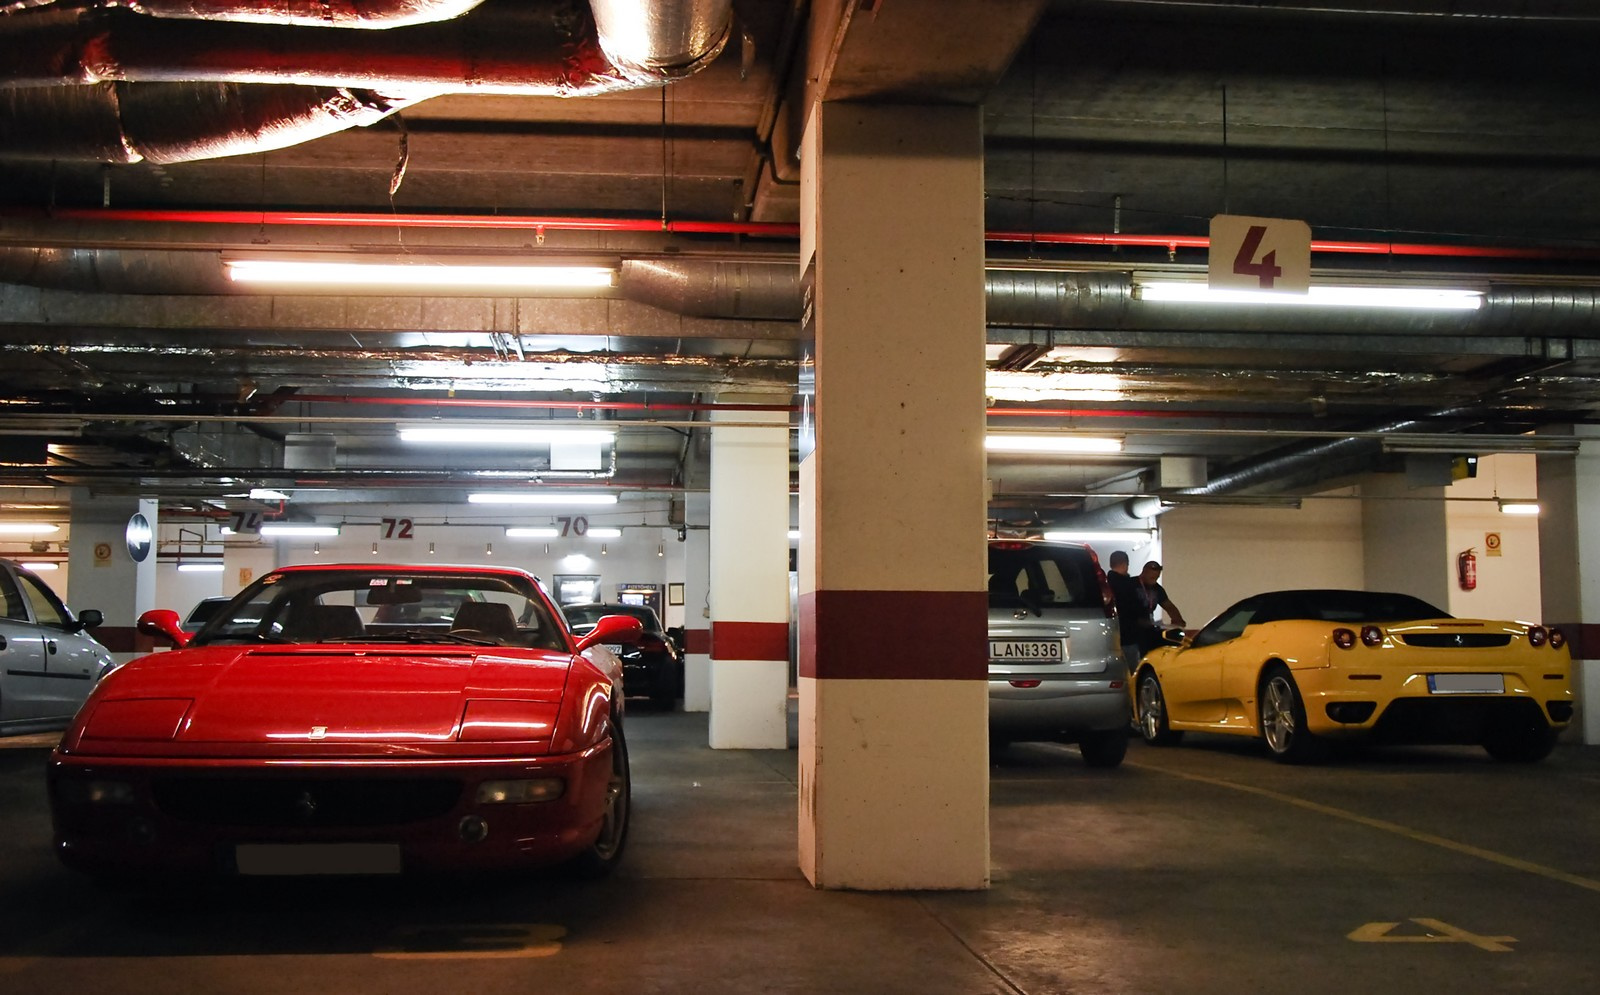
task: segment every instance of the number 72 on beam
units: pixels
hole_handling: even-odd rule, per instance
[[[1214,290],[1249,290],[1285,293],[1307,293],[1309,286],[1311,235],[1309,225],[1303,221],[1218,214],[1211,219],[1207,285]]]

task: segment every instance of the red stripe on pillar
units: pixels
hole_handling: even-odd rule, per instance
[[[799,608],[800,617],[799,676],[820,679],[987,680],[987,596],[986,592],[820,591],[801,596]]]
[[[685,650],[687,654],[704,655],[711,655],[711,630],[704,628],[685,629]]]
[[[759,661],[787,661],[789,657],[789,624],[785,622],[713,622],[711,633],[711,656],[718,660]]]

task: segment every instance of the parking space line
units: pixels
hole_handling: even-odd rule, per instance
[[[1140,763],[1131,763],[1127,765],[1187,780],[1235,790],[1291,805],[1323,815],[1359,824],[1408,839],[1595,892],[1600,892],[1600,881],[1500,853],[1355,812],[1310,801],[1276,791],[1203,775],[1181,772]]]

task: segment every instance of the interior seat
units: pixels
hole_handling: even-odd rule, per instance
[[[497,602],[481,602],[466,600],[458,608],[451,624],[451,631],[472,630],[508,643],[517,641],[519,632],[514,612],[509,605]]]
[[[312,605],[306,609],[301,621],[302,638],[307,641],[361,637],[365,631],[357,609],[349,605]]]

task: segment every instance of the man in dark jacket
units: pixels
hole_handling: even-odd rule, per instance
[[[1118,616],[1121,642],[1130,673],[1136,668],[1152,633],[1156,635],[1152,618],[1143,596],[1139,582],[1129,574],[1129,557],[1125,551],[1117,550],[1110,553],[1108,579]]]

